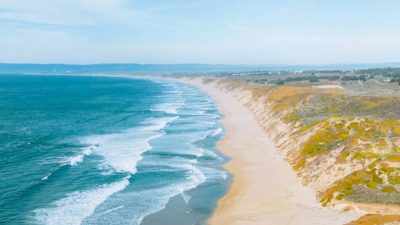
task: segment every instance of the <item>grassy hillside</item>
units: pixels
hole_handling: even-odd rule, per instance
[[[324,205],[334,204],[345,202],[366,204],[387,205],[400,208],[400,96],[348,94],[348,90],[329,88],[320,88],[308,86],[262,85],[252,85],[234,82],[229,85],[230,89],[240,88],[251,93],[252,100],[264,105],[264,111],[254,111],[259,121],[276,121],[267,125],[266,130],[283,126],[287,128],[274,134],[276,140],[287,153],[286,158],[305,183],[315,188],[319,193],[320,202]],[[377,214],[370,214],[351,224],[400,224],[400,216],[392,215],[382,210]],[[284,143],[291,139],[292,143]]]

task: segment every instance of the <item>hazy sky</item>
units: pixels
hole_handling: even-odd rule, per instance
[[[213,63],[242,64],[318,64],[400,62],[400,0],[239,0],[6,0],[0,0],[0,62],[61,63],[77,63],[81,64],[111,62],[160,63]]]

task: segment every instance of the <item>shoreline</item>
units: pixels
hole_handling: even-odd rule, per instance
[[[215,212],[207,223],[211,225],[259,224],[278,225],[308,225],[312,224],[319,225],[342,225],[358,219],[364,213],[350,212],[343,212],[328,208],[322,207],[316,198],[316,194],[310,187],[305,187],[292,169],[279,153],[274,144],[257,123],[250,111],[229,93],[216,87],[202,83],[202,79],[177,79],[177,80],[197,87],[210,96],[216,103],[224,118],[220,121],[225,130],[225,135],[217,144],[217,149],[232,159],[223,167],[233,176],[231,186],[226,194],[219,201]]]

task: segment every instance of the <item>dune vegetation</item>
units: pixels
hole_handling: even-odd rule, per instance
[[[357,203],[378,205],[378,213],[373,212],[350,224],[400,224],[400,210],[397,216],[379,209],[379,205],[391,206],[400,209],[400,96],[381,96],[348,94],[343,90],[335,88],[319,88],[308,86],[262,85],[236,82],[220,82],[226,89],[249,93],[251,99],[241,98],[242,102],[251,110],[267,132],[273,137],[284,156],[306,185],[312,187],[318,192],[321,203],[326,206],[346,202],[351,203],[353,211]]]

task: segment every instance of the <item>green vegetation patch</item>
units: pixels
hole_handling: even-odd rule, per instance
[[[294,164],[294,169],[299,169],[307,164],[307,159],[313,157],[329,152],[336,149],[343,148],[336,159],[336,163],[346,163],[352,161],[358,161],[362,163],[366,163],[378,159],[386,159],[391,162],[400,162],[400,121],[396,120],[388,120],[364,118],[346,117],[340,117],[336,116],[301,128],[296,135],[304,135],[304,132],[313,132],[309,139],[304,143]]]
[[[400,194],[399,190],[400,180],[400,171],[395,168],[390,167],[385,163],[378,161],[371,164],[368,168],[354,172],[341,180],[335,183],[322,194],[321,199],[322,204],[325,205],[330,202],[334,197],[338,200],[344,199],[359,202],[363,202],[400,204]]]
[[[304,125],[307,125],[335,115],[374,118],[389,119],[400,120],[400,97],[397,96],[385,97],[357,96],[353,96],[333,94],[325,94],[323,95],[316,95],[312,96],[303,104],[295,110],[292,113],[291,117],[303,120]]]

